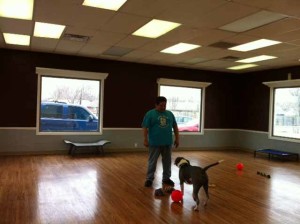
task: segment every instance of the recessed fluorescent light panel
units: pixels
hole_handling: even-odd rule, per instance
[[[230,48],[228,49],[231,50],[240,51],[245,52],[261,48],[278,44],[282,43],[278,41],[276,41],[265,39],[261,39],[256,41],[255,41],[240,45]]]
[[[281,19],[286,18],[286,16],[281,14],[271,12],[263,10],[264,11],[261,11],[233,22],[229,24],[223,26],[218,29],[235,32],[242,32],[255,28],[277,21]]]
[[[0,0],[0,17],[4,17],[18,19],[30,20],[32,19],[33,11],[33,1],[35,0]]]
[[[59,39],[61,35],[65,28],[65,26],[64,25],[60,25],[47,23],[35,22],[34,32],[34,36],[37,37],[52,38]]]
[[[28,35],[13,34],[9,33],[3,33],[3,34],[6,44],[21,45],[25,46],[29,46],[30,44],[30,36]]]
[[[156,38],[163,35],[168,32],[172,30],[181,25],[182,24],[172,22],[154,19],[153,19],[142,27],[133,33],[132,35],[145,37],[152,38]]]
[[[264,55],[260,55],[262,56],[258,56],[249,58],[236,61],[236,62],[243,63],[251,63],[261,61],[273,59],[278,58],[274,56]]]
[[[240,65],[227,68],[227,69],[232,70],[239,70],[255,67],[259,66],[255,64],[243,64],[245,65]]]
[[[200,47],[200,45],[189,44],[185,43],[181,43],[174,45],[159,52],[173,54],[178,54],[186,52]]]
[[[128,0],[84,0],[83,4],[81,5],[87,6],[99,8],[111,10],[116,11]]]

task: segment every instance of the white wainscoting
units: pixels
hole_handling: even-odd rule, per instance
[[[36,135],[36,128],[13,128],[0,128],[0,154],[48,154],[59,153],[63,154],[67,153],[68,147],[62,140],[66,139],[77,142],[88,142],[97,141],[100,139],[106,139],[111,141],[111,144],[105,146],[105,150],[114,152],[131,151],[144,151],[148,150],[143,145],[143,138],[142,129],[138,128],[103,128],[103,134],[98,136],[65,136],[57,135],[44,136]],[[252,151],[263,148],[269,148],[298,153],[300,152],[299,143],[290,142],[271,139],[268,138],[268,133],[256,131],[235,129],[204,129],[204,135],[180,134],[180,145],[179,150],[205,150],[228,149],[242,149]]]

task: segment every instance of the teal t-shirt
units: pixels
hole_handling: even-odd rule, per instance
[[[148,128],[148,137],[149,145],[152,146],[160,146],[171,145],[173,144],[172,131],[173,127],[176,122],[174,115],[171,111],[165,110],[164,112],[160,112],[155,109],[152,109],[145,114],[142,125],[143,128]]]

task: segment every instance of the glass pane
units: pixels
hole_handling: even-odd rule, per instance
[[[198,88],[181,87],[173,86],[166,86],[160,85],[160,95],[166,97],[168,101],[167,104],[167,109],[173,112],[175,116],[178,125],[179,131],[192,132],[199,132],[201,125],[200,126],[201,118],[201,93],[202,89]]]
[[[276,136],[292,138],[300,138],[300,88],[279,88],[274,90],[274,104],[273,127],[273,135]]]
[[[99,105],[100,81],[96,80],[90,80],[67,78],[51,77],[41,76],[41,96],[40,119],[40,125],[39,130],[43,132],[98,132],[100,127],[99,122]]]

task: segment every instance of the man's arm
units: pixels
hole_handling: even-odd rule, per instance
[[[174,124],[173,127],[175,138],[174,144],[176,148],[179,146],[179,132],[177,124]]]
[[[147,147],[149,146],[148,139],[148,128],[143,127],[144,142],[144,146]]]

